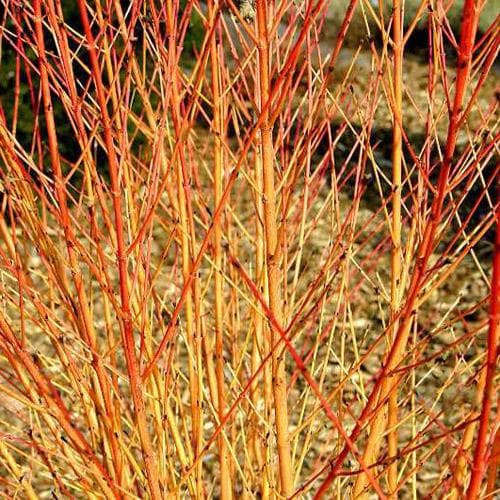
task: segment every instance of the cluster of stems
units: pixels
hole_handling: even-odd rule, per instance
[[[497,362],[500,322],[500,245],[498,185],[498,99],[494,91],[500,32],[499,18],[484,22],[485,0],[463,0],[459,22],[449,15],[452,2],[436,0],[377,2],[362,0],[331,1],[113,0],[1,0],[0,41],[0,492],[7,498],[45,498],[50,492],[60,498],[244,498],[423,498],[493,498],[498,490],[499,439]]]

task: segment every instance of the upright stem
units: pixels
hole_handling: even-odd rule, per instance
[[[488,333],[485,382],[483,392],[482,407],[476,447],[472,464],[472,472],[470,484],[465,497],[472,500],[478,498],[483,476],[487,467],[487,441],[490,415],[493,403],[495,387],[494,379],[496,371],[496,364],[498,353],[498,349],[500,326],[500,224],[497,219],[500,214],[500,210],[497,210],[497,218],[495,248],[491,292],[491,299],[489,329]]]
[[[215,270],[214,277],[215,299],[215,364],[217,384],[217,410],[220,422],[223,418],[226,410],[225,386],[224,381],[224,305],[222,267],[222,231],[220,218],[215,222],[214,235],[214,252]],[[221,46],[217,43],[217,34],[211,38],[210,52],[211,60],[211,80],[213,100],[214,154],[214,201],[215,207],[220,203],[222,196],[224,167],[223,146],[224,125],[222,112],[223,106],[221,95],[221,77],[219,51]],[[224,432],[221,432],[218,439],[219,451],[221,500],[232,499],[232,484],[228,449]],[[215,19],[215,5],[213,0],[209,2],[209,19]]]
[[[278,249],[278,230],[276,216],[276,200],[274,176],[274,155],[272,137],[272,124],[269,118],[269,106],[265,106],[270,96],[270,76],[269,72],[270,58],[268,31],[267,23],[268,5],[264,0],[257,0],[256,4],[257,18],[259,88],[261,104],[264,108],[262,124],[260,128],[262,143],[261,153],[263,173],[264,228],[266,244],[266,264],[270,308],[279,325],[283,324],[282,309],[283,305],[280,288],[280,269],[277,257]],[[293,480],[288,423],[287,394],[284,354],[284,348],[274,350],[272,357],[273,389],[274,398],[281,493],[285,498],[293,494]],[[271,327],[271,346],[281,338],[275,328]]]
[[[122,319],[120,323],[125,356],[134,406],[138,432],[141,443],[142,452],[151,498],[155,500],[161,498],[160,488],[158,479],[157,462],[149,433],[142,385],[138,363],[135,353],[135,344],[130,304],[130,294],[128,286],[127,254],[123,228],[122,201],[119,174],[119,165],[111,129],[111,123],[107,107],[106,96],[102,79],[101,70],[96,51],[95,40],[91,30],[84,0],[78,0],[79,10],[87,41],[92,71],[97,97],[102,118],[103,131],[109,164],[109,168],[113,206],[116,228],[117,259],[121,304]]]
[[[401,292],[401,206],[402,176],[401,172],[402,160],[402,128],[403,124],[402,109],[403,44],[402,9],[403,0],[393,0],[393,91],[394,107],[392,153],[392,188],[393,192],[392,205],[392,240],[391,263],[391,314],[392,330],[389,337],[391,346],[399,327],[399,323],[396,318],[399,312]],[[395,458],[397,454],[397,433],[396,428],[398,420],[398,394],[395,390],[389,398],[388,411],[388,452],[390,460]],[[390,464],[388,478],[389,492],[392,498],[396,498],[395,493],[397,486],[397,462],[393,460]]]
[[[257,189],[257,195],[255,200],[256,212],[256,246],[255,265],[256,281],[260,286],[266,301],[270,301],[267,286],[267,277],[265,273],[265,238],[263,225],[264,215],[264,209],[262,197],[263,187],[262,158],[261,159],[262,139],[259,131],[256,139],[255,162],[255,182]],[[270,349],[270,343],[265,326],[263,309],[261,304],[257,304],[254,313],[254,323],[255,333],[253,355],[253,372],[256,373],[265,355]],[[265,431],[259,432],[261,444],[260,449],[262,460],[261,497],[265,499],[269,499],[269,491],[272,475],[272,471],[270,467],[269,444]],[[273,403],[272,386],[272,376],[270,364],[266,363],[263,368],[263,384],[264,413],[266,421],[270,421]],[[253,393],[255,398],[255,404],[259,403],[256,389]],[[260,101],[256,105],[261,106]]]
[[[391,232],[392,237],[391,260],[391,292],[390,301],[391,327],[388,333],[388,339],[387,348],[389,353],[399,328],[398,314],[400,305],[401,269],[401,195],[402,137],[402,59],[403,47],[402,24],[402,0],[394,0],[392,28],[393,34],[393,114],[392,167],[392,209]],[[387,405],[380,405],[371,426],[363,457],[368,465],[374,464],[377,460],[385,429],[388,428],[388,458],[394,458],[397,454],[397,435],[396,428],[398,419],[397,406],[397,392],[393,391],[390,396]],[[353,498],[368,498],[368,480],[365,474],[360,474],[355,483]],[[388,468],[388,483],[390,494],[397,489],[397,464],[395,460]]]
[[[184,150],[181,146],[176,152],[176,169],[179,218],[179,227],[182,257],[182,269],[183,279],[185,284],[192,280],[187,293],[185,305],[186,317],[186,330],[190,353],[188,357],[188,365],[191,401],[192,440],[196,458],[201,454],[203,443],[203,417],[202,406],[203,402],[202,379],[203,368],[202,361],[201,319],[200,311],[201,305],[200,287],[197,275],[193,269],[193,261],[195,253],[195,232],[194,217],[191,196],[191,180],[189,176]],[[166,19],[169,33],[168,42],[168,63],[167,70],[171,85],[171,106],[172,120],[176,138],[183,138],[185,131],[181,107],[182,102],[179,90],[180,86],[177,63],[178,54],[175,35],[177,31],[175,2],[169,1],[165,3]],[[201,460],[195,470],[197,494],[197,498],[204,498],[202,475],[203,471]]]

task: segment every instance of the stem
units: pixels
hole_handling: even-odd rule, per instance
[[[491,288],[491,301],[487,348],[486,372],[477,442],[472,465],[472,472],[470,484],[466,494],[466,498],[474,500],[478,497],[481,486],[482,480],[488,464],[487,453],[487,444],[490,414],[492,409],[495,389],[495,384],[494,380],[496,371],[496,364],[498,353],[498,349],[500,326],[500,224],[497,219],[500,215],[500,210],[497,209],[497,216],[496,235]]]
[[[278,252],[278,230],[276,216],[276,198],[274,176],[274,156],[272,136],[272,124],[269,119],[269,106],[265,107],[260,131],[262,140],[261,156],[262,160],[263,178],[264,229],[266,244],[266,258],[265,265],[267,272],[269,300],[270,308],[278,324],[283,325],[282,309],[283,305],[280,289],[281,280],[279,262],[275,259]],[[274,351],[272,359],[273,388],[280,478],[282,495],[288,497],[294,492],[289,432],[288,427],[287,391],[285,368],[285,352],[283,347]],[[263,107],[268,103],[270,96],[270,45],[268,35],[268,4],[263,0],[257,0],[256,5],[258,38],[259,42],[258,51],[258,66],[260,99]],[[274,345],[280,338],[275,328],[271,327],[271,344]]]
[[[255,160],[255,182],[256,186],[255,205],[255,229],[256,233],[255,280],[263,294],[267,303],[269,303],[269,296],[267,284],[267,277],[265,271],[265,238],[263,225],[264,217],[264,206],[261,194],[263,190],[263,181],[262,160],[261,156],[262,144],[261,134],[259,132],[256,137]],[[270,352],[271,347],[264,319],[264,314],[261,304],[257,304],[254,313],[254,322],[255,334],[252,370],[254,374],[263,365],[263,388],[264,412],[266,420],[270,420],[273,405],[272,382],[272,376],[270,363],[265,363],[265,354]],[[263,428],[260,432],[261,450],[263,465],[261,487],[261,494],[264,499],[269,498],[269,493],[272,476],[272,470],[270,466],[270,454],[269,440],[266,436],[266,432]],[[253,394],[257,403],[257,390]],[[256,104],[261,105],[260,101]]]
[[[215,362],[217,385],[217,409],[219,421],[222,421],[226,408],[226,390],[224,380],[224,304],[222,268],[222,233],[221,220],[219,219],[215,222],[214,235],[214,252],[215,270],[214,277],[215,299]],[[217,34],[212,37],[210,50],[211,60],[211,84],[213,96],[213,128],[215,133],[214,146],[214,201],[215,207],[220,203],[222,196],[224,166],[223,145],[225,129],[223,121],[223,113],[224,105],[221,95],[221,77],[219,52],[222,46],[216,39]],[[219,451],[221,500],[232,499],[232,484],[228,449],[224,432],[221,432],[218,441]],[[208,2],[210,19],[215,19],[215,9],[214,0]]]
[[[393,193],[392,206],[392,240],[391,263],[391,320],[393,324],[392,331],[389,337],[391,345],[397,334],[399,324],[396,318],[399,312],[401,292],[401,211],[402,205],[401,201],[402,183],[402,129],[403,125],[402,106],[403,82],[403,8],[404,0],[393,0],[393,51],[394,55],[393,68],[394,105],[392,155],[392,189]],[[398,471],[396,457],[398,449],[397,427],[398,419],[398,394],[395,390],[389,398],[388,411],[388,452],[389,460],[394,460],[389,464],[388,482],[390,498],[396,498],[396,494]]]
[[[391,233],[392,237],[391,260],[391,269],[390,310],[392,327],[388,331],[388,354],[395,338],[399,327],[398,314],[400,305],[401,287],[401,205],[402,177],[401,173],[402,159],[402,66],[403,59],[402,6],[402,0],[394,0],[392,25],[393,37],[393,121],[392,156],[392,210]],[[393,391],[390,396],[387,405],[380,405],[371,426],[364,452],[364,459],[369,466],[377,461],[385,429],[388,429],[388,457],[394,459],[397,453],[397,427],[398,419],[397,404],[397,391]],[[360,474],[356,480],[353,492],[354,498],[367,498],[368,479],[365,474]],[[388,467],[388,484],[390,494],[397,489],[397,462],[393,460]],[[389,498],[396,498],[393,494]]]
[[[131,391],[144,462],[151,496],[155,500],[159,500],[161,496],[156,463],[156,459],[148,429],[148,425],[144,401],[143,390],[137,359],[135,355],[135,345],[130,305],[130,298],[128,286],[128,275],[126,247],[123,228],[122,202],[119,175],[119,166],[111,130],[111,124],[106,103],[106,95],[102,80],[101,71],[95,48],[95,41],[90,26],[85,4],[83,0],[78,0],[81,19],[85,32],[99,107],[102,115],[102,123],[106,149],[108,157],[116,231],[117,256],[122,314],[120,325]]]
[[[181,244],[182,262],[182,273],[185,286],[189,286],[187,293],[185,305],[186,319],[186,330],[190,351],[188,361],[191,403],[192,439],[195,456],[199,457],[203,446],[203,419],[202,406],[203,402],[202,379],[203,369],[201,331],[201,297],[199,287],[198,273],[193,271],[193,261],[195,253],[195,232],[194,219],[191,196],[191,181],[187,168],[187,163],[183,147],[177,149],[176,175],[179,217],[179,228]],[[175,3],[169,0],[165,5],[166,9],[166,19],[169,32],[168,43],[168,60],[167,73],[171,86],[170,100],[171,104],[172,119],[176,137],[180,138],[182,145],[184,136],[183,119],[179,89],[180,85],[177,62],[176,32]],[[200,461],[196,468],[196,478],[197,498],[204,498],[202,475],[204,471]]]

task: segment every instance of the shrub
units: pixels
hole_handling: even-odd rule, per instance
[[[367,0],[344,2],[199,2],[194,0],[78,2],[74,10],[63,0],[4,0],[1,32],[2,106],[0,117],[0,300],[0,478],[5,497],[124,498],[319,498],[323,496],[480,498],[494,496],[498,461],[497,388],[499,234],[497,197],[498,101],[494,91],[499,24],[491,13],[493,1],[372,3]],[[416,29],[425,40],[426,51],[413,54],[408,43]],[[336,8],[340,21],[329,25]]]

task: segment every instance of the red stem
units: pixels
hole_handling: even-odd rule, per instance
[[[498,345],[500,326],[500,225],[499,221],[500,213],[500,209],[497,208],[497,219],[495,247],[493,261],[493,270],[491,286],[491,296],[490,315],[487,346],[487,354],[486,377],[483,393],[482,407],[477,442],[472,465],[472,472],[470,484],[465,498],[475,500],[478,496],[484,474],[488,464],[488,451],[487,447],[489,422],[492,407],[495,388],[494,380],[496,372],[496,364],[498,353]]]

